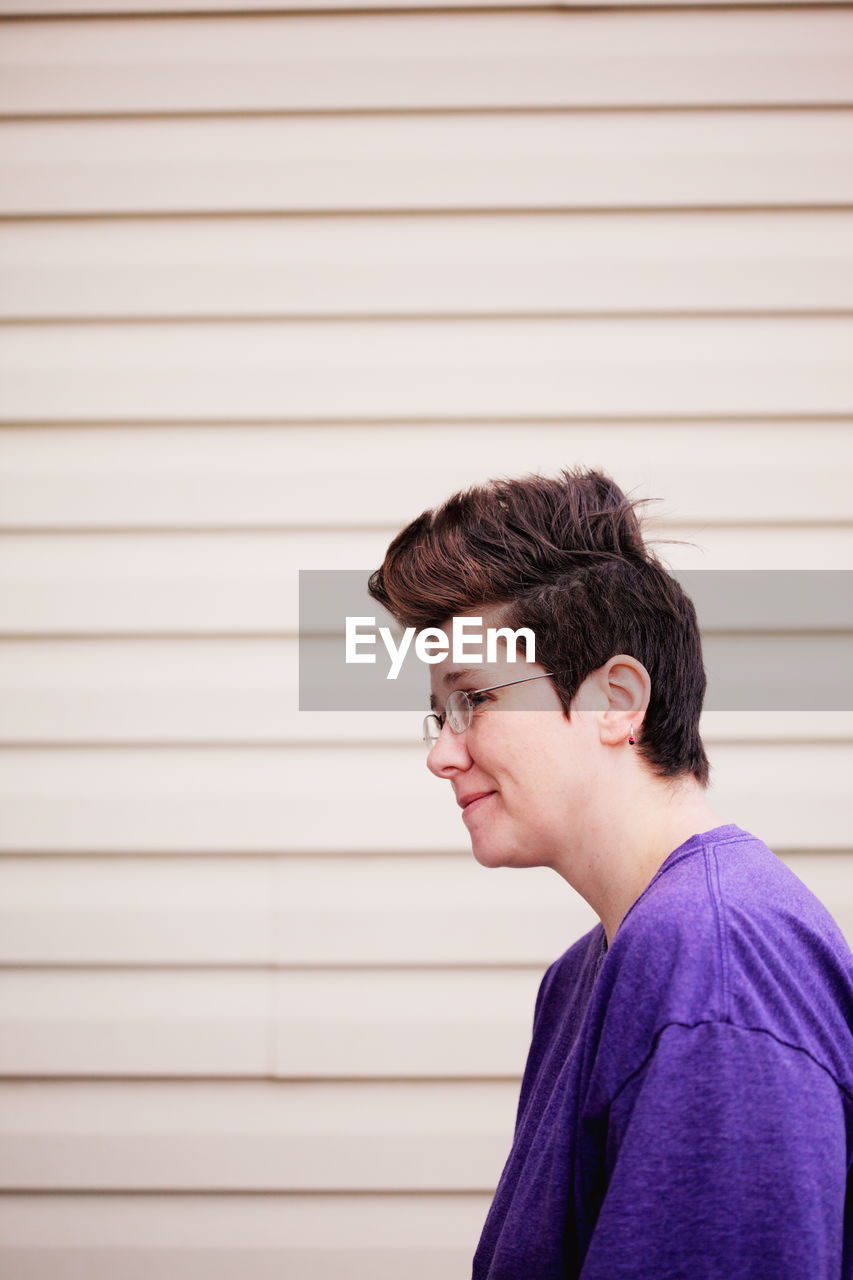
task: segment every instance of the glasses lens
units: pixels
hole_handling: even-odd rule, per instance
[[[456,733],[462,733],[470,726],[471,718],[471,704],[464,690],[456,690],[449,695],[446,704],[446,712],[452,731]]]

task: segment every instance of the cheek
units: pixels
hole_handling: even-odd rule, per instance
[[[524,761],[520,756],[518,742],[510,727],[503,722],[482,727],[482,731],[469,743],[469,750],[475,763],[495,777],[513,776]]]
[[[508,710],[494,727],[494,731],[483,735],[483,756],[487,754],[495,766],[518,780],[526,782],[558,769],[560,760],[565,754],[565,744],[562,739],[557,740],[552,728],[552,717]]]
[[[519,751],[518,745],[504,743],[500,750],[474,757],[482,773],[493,779],[503,798],[503,807],[519,817],[529,817],[547,786],[543,778],[543,772],[537,752],[530,746]]]

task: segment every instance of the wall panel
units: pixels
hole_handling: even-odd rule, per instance
[[[145,1271],[192,1280],[279,1280],[284,1276],[316,1280],[345,1273],[354,1280],[398,1280],[403,1271],[413,1280],[465,1274],[490,1197],[479,1194],[371,1195],[345,1194],[327,1195],[22,1195],[0,1200],[0,1267],[31,1280],[78,1280],[80,1275],[108,1275],[114,1280],[135,1280]]]
[[[505,1152],[507,1122],[515,1118],[516,1081],[434,1081],[274,1083],[270,1081],[44,1082],[0,1083],[0,1184],[27,1184],[31,1189],[89,1191],[110,1187],[118,1191],[246,1191],[335,1192],[345,1186],[360,1191],[484,1192]]]
[[[238,420],[424,420],[628,417],[642,419],[696,417],[852,416],[853,412],[852,318],[840,317],[650,319],[446,320],[302,323],[247,321],[243,323],[8,326],[0,344],[0,414],[6,422],[144,420],[234,421]]]
[[[393,220],[342,215],[330,220],[310,216],[95,220],[8,220],[0,223],[0,315],[5,319],[174,319],[270,317],[634,314],[850,311],[853,306],[853,212],[827,208],[776,212],[770,219],[761,211],[571,213],[398,215]]]
[[[362,114],[151,119],[133,118],[9,121],[0,132],[0,164],[7,177],[0,194],[0,217],[213,213],[307,213],[574,209],[841,206],[853,204],[853,177],[847,162],[853,143],[853,114],[845,109],[808,110],[567,112]]]
[[[756,568],[757,544],[770,528],[782,539],[793,532],[805,540],[827,530],[840,540],[849,521],[853,445],[848,421],[798,420],[635,421],[469,422],[460,421],[345,425],[296,424],[190,426],[169,420],[154,426],[128,426],[108,421],[100,426],[8,427],[0,431],[0,530],[180,530],[184,533],[257,529],[273,539],[282,530],[298,531],[301,567],[309,567],[310,551],[324,534],[331,563],[359,543],[368,566],[411,514],[437,502],[436,495],[499,474],[555,473],[581,459],[611,471],[634,496],[652,500],[640,510],[653,538],[720,539],[728,528],[754,545],[743,550],[742,566]],[[792,549],[781,542],[775,568],[786,566]],[[674,544],[660,553],[684,556],[688,549]],[[825,550],[816,548],[811,563],[821,563]],[[290,559],[277,544],[275,556]]]
[[[412,13],[404,18],[368,12],[330,22],[323,16],[276,16],[107,20],[18,23],[9,29],[0,52],[0,111],[13,115],[382,110],[427,108],[590,107],[686,105],[850,104],[849,64],[853,48],[853,16],[848,10],[694,11],[620,12]],[[729,74],[718,74],[724,60]]]

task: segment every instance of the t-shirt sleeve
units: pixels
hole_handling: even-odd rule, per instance
[[[607,1182],[600,1211],[581,1272],[581,1280],[713,1280],[841,1280],[846,1160],[843,1096],[835,1080],[805,1052],[776,1040],[768,1033],[717,1021],[694,1025],[667,1024],[647,1061],[622,1087],[609,1108],[606,1154]]]

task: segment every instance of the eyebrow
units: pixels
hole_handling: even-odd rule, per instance
[[[446,672],[442,678],[443,685],[448,686],[458,680],[467,678],[473,675],[483,675],[483,668],[471,667],[469,668],[459,669]],[[437,700],[435,695],[431,693],[429,706],[433,712],[437,709]]]

